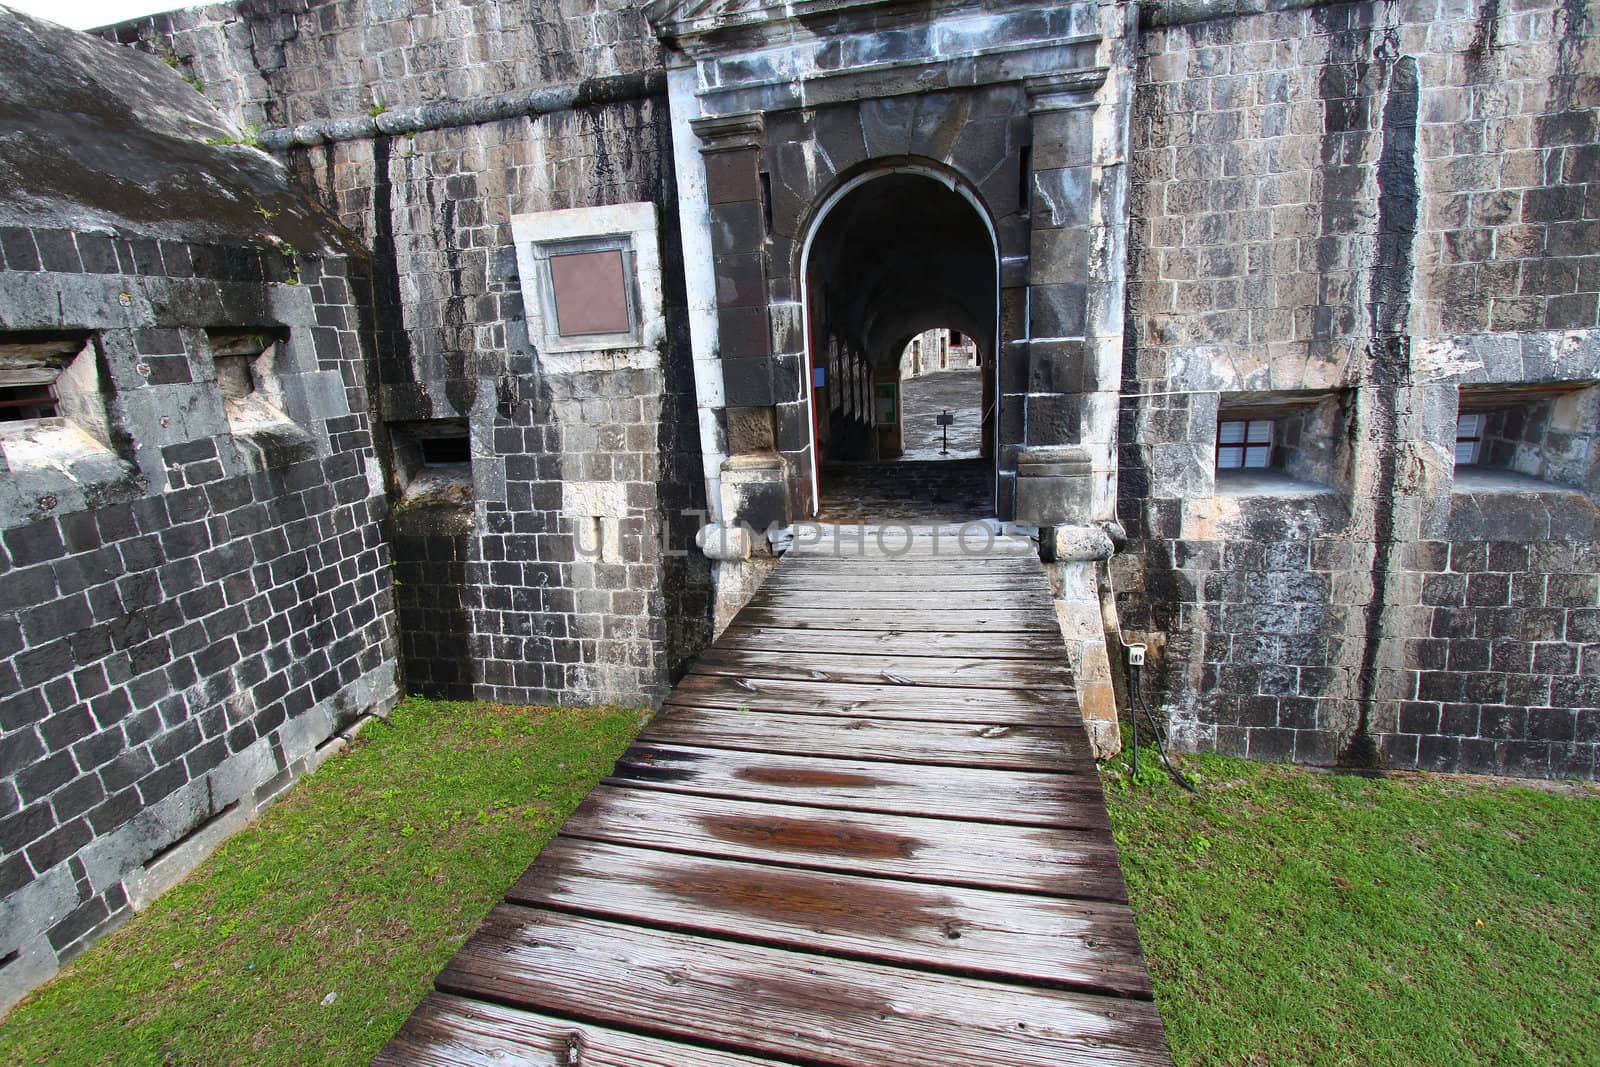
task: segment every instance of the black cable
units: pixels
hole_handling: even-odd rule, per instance
[[[1180,772],[1174,767],[1166,751],[1162,730],[1153,713],[1143,698],[1142,689],[1142,666],[1130,666],[1130,695],[1132,704],[1131,715],[1135,725],[1134,739],[1135,745],[1135,760],[1134,769],[1137,774],[1137,712],[1142,708],[1151,726],[1154,739],[1162,762],[1173,780],[1184,789],[1192,793],[1196,792],[1194,785]]]
[[[1137,705],[1132,701],[1133,683],[1130,679],[1129,691],[1130,695],[1130,719],[1132,730],[1131,738],[1132,744],[1132,767],[1133,783],[1137,784],[1139,743],[1138,738],[1138,712]],[[1138,667],[1130,667],[1130,671],[1137,672]]]

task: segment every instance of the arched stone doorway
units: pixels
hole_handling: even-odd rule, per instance
[[[946,325],[976,340],[981,378],[982,462],[941,472],[943,479],[958,481],[946,490],[914,461],[880,469],[873,477],[883,498],[934,507],[943,501],[971,511],[975,494],[958,482],[980,475],[986,486],[978,511],[993,513],[997,372],[998,255],[993,226],[976,197],[955,179],[931,166],[907,164],[867,169],[843,183],[820,202],[810,221],[802,252],[811,433],[810,498],[815,512],[826,496],[829,471],[841,461],[889,460],[901,455],[900,358],[908,340],[927,329]]]

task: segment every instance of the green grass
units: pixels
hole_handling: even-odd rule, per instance
[[[1113,766],[1104,780],[1136,918],[1175,1056],[1179,1064],[1597,1064],[1600,1057],[1600,794],[1592,785],[1537,789],[1483,780],[1413,776],[1374,780],[1210,756],[1184,760],[1200,791],[1190,796],[1166,780],[1149,749],[1135,785]]]
[[[1166,781],[1149,752],[1135,786],[1120,765],[1108,766],[1105,785],[1136,915],[1175,1055],[1182,1064],[1600,1064],[1600,791],[1591,786],[1540,790],[1474,780],[1413,777],[1376,781],[1208,756],[1185,760],[1201,791],[1191,797]],[[0,1022],[0,1064],[364,1064],[402,1022],[438,970],[635,734],[641,713],[631,709],[553,710],[409,701],[307,779],[189,878],[84,956]]]
[[[363,733],[349,752],[328,761],[184,881],[16,1008],[0,1025],[0,1064],[364,1064],[403,1021],[440,968],[629,742],[642,716],[633,709],[553,710],[409,700]]]

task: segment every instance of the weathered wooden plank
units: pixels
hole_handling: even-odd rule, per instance
[[[832,556],[836,549],[858,558],[893,559],[908,551],[944,554],[952,558],[1038,560],[1038,546],[1030,539],[988,535],[973,528],[952,527],[914,531],[908,536],[905,526],[846,525],[818,536],[813,533],[796,536],[789,551],[790,556],[806,558],[817,555]]]
[[[991,612],[997,609],[1014,612],[1054,615],[1053,602],[1045,592],[1034,590],[1023,592],[948,592],[936,594],[923,591],[842,593],[836,590],[809,591],[776,589],[765,586],[751,599],[753,605],[803,612],[849,608],[911,612],[937,617],[950,613]]]
[[[506,894],[511,902],[808,951],[816,950],[893,964],[1037,983],[1079,987],[1092,992],[1148,997],[1151,992],[1130,909],[1120,904],[1064,900],[967,888],[919,885],[858,876],[781,868],[721,858],[683,856],[651,849],[558,838],[545,847],[540,860]]]
[[[1030,607],[1053,604],[1046,581],[1035,576],[1017,575],[1005,584],[994,582],[986,588],[932,590],[926,583],[931,579],[908,575],[861,576],[853,580],[848,590],[823,588],[822,576],[786,577],[780,581],[775,575],[760,588],[762,593],[811,600],[826,596],[838,600],[841,593],[859,594],[864,599],[870,596],[916,608],[937,608],[946,601],[963,603],[966,610],[980,609],[998,604],[1024,603]]]
[[[926,764],[1029,770],[1079,770],[1093,766],[1087,740],[1080,723],[1055,727],[970,725],[756,712],[668,705],[655,717],[643,740],[652,743],[682,743],[708,747]]]
[[[1017,558],[1038,561],[1038,549],[1031,539],[998,535],[973,524],[935,528],[910,526],[902,524],[843,524],[818,531],[814,528],[797,532],[789,553],[803,559],[818,555],[848,554],[865,559],[897,559],[927,555],[956,558]]]
[[[1007,593],[1016,591],[1021,584],[1033,582],[1037,577],[1032,574],[1003,575],[937,574],[886,572],[861,567],[859,572],[818,573],[804,566],[793,569],[779,567],[764,583],[762,590],[808,591],[829,590],[841,592],[874,591],[900,591],[934,593],[959,592],[982,592]]]
[[[836,548],[861,558],[894,559],[909,550],[935,553],[954,558],[980,559],[1018,559],[1038,561],[1038,547],[1032,540],[1024,538],[991,537],[972,529],[950,528],[922,531],[907,539],[903,526],[897,529],[867,526],[845,526],[843,536],[829,535],[819,538],[797,536],[792,545],[792,555],[808,558],[813,555],[832,555]]]
[[[1080,719],[1075,695],[1069,690],[982,689],[941,686],[875,685],[732,676],[725,674],[686,674],[668,698],[668,703],[702,707],[717,707],[798,714],[832,715],[955,723],[1055,725]]]
[[[963,822],[919,817],[843,811],[603,786],[598,786],[560,829],[565,836],[796,867],[1095,900],[1126,902],[1126,893],[1114,847],[1103,833],[1058,828]]]
[[[1028,772],[880,762],[640,743],[625,752],[606,781],[614,785],[851,810],[1045,826],[1108,830],[1109,822],[1097,776],[1088,767],[1077,773]]]
[[[608,1025],[625,1025],[756,1053],[852,1067],[890,1062],[907,1067],[947,1067],[954,1063],[1009,1067],[1067,1064],[1136,1065],[1169,1063],[1160,1021],[1151,1001],[1100,997],[1068,990],[1028,988],[798,953],[501,904],[441,974],[437,983],[443,991],[490,998],[555,1014],[574,1013]]]
[[[489,1002],[430,992],[398,1033],[373,1062],[374,1067],[567,1067],[578,1064],[588,1067],[777,1067],[782,1061],[743,1056],[530,1012]]]
[[[1020,660],[1001,660],[968,654],[956,645],[941,656],[935,647],[924,657],[829,653],[814,653],[800,657],[792,653],[721,646],[703,652],[692,665],[690,673],[725,675],[742,678],[790,679],[795,681],[895,685],[907,687],[936,686],[984,689],[1074,690],[1074,681],[1068,664]]]
[[[984,630],[990,632],[1059,633],[1059,625],[1054,615],[1041,610],[1011,609],[1000,607],[979,611],[958,611],[913,614],[899,609],[877,610],[856,605],[842,606],[832,609],[808,609],[803,612],[794,612],[753,604],[744,608],[736,618],[745,625],[800,629],[853,629],[913,631]]]
[[[956,552],[945,554],[925,554],[912,557],[887,558],[880,556],[867,558],[851,554],[834,555],[826,551],[811,551],[803,553],[789,553],[781,563],[779,569],[804,570],[810,573],[863,574],[868,573],[891,574],[913,574],[1034,576],[1043,574],[1042,566],[1036,558],[966,556]]]
[[[715,644],[716,648],[741,648],[802,653],[877,653],[902,657],[939,655],[941,649],[960,647],[965,654],[993,659],[1014,659],[1059,661],[1066,653],[1059,633],[1007,633],[991,634],[978,631],[916,631],[861,629],[806,630],[755,625],[736,618]]]

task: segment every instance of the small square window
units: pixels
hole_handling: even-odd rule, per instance
[[[1216,456],[1217,470],[1240,469],[1264,469],[1270,467],[1275,419],[1233,420],[1219,420]]]
[[[473,486],[471,439],[465,420],[443,419],[389,424],[394,460],[394,475],[401,502],[410,507],[463,506],[471,503]]]
[[[311,457],[317,448],[310,434],[286,413],[279,363],[287,359],[288,332],[277,326],[247,330],[208,330],[207,337],[214,363],[214,374],[229,430],[244,462],[255,470],[279,467]]]
[[[1462,413],[1458,415],[1454,451],[1454,460],[1457,465],[1475,465],[1481,463],[1484,433],[1487,416],[1482,413]]]
[[[66,379],[70,365],[87,351],[86,338],[80,335],[13,334],[0,336],[0,422],[19,422],[54,418],[59,415],[60,390],[67,387]]]
[[[0,374],[0,420],[9,422],[50,418],[55,417],[57,399],[55,388],[57,372],[46,371],[36,375],[16,375]],[[18,380],[32,378],[36,380]]]
[[[420,451],[422,466],[432,468],[470,464],[471,458],[469,437],[463,427],[458,430],[438,436],[418,436],[417,441]]]

